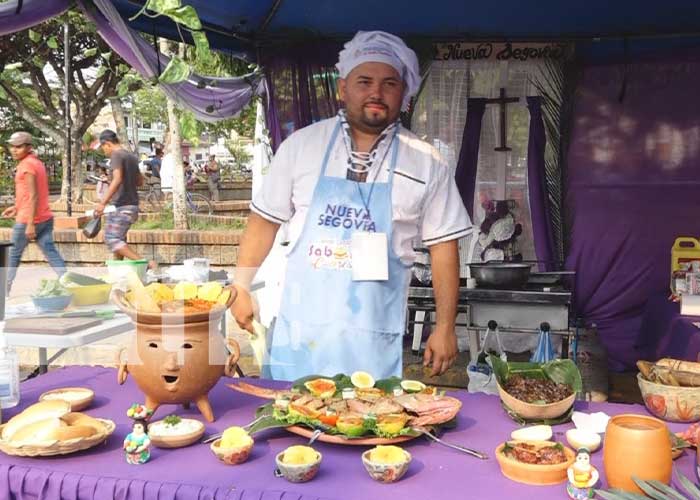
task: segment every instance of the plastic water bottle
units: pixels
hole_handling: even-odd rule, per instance
[[[7,339],[4,334],[0,334],[0,408],[4,409],[13,407],[18,404],[20,399],[19,384],[20,379],[19,368],[19,360],[17,352],[13,347],[7,345]]]

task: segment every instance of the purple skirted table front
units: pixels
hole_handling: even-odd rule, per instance
[[[517,425],[506,416],[497,397],[460,391],[453,393],[464,402],[456,428],[443,434],[447,440],[488,453],[491,459],[482,461],[420,438],[404,444],[414,457],[405,478],[394,484],[379,484],[370,479],[361,462],[361,453],[366,447],[331,445],[317,442],[313,445],[324,455],[319,475],[309,483],[292,484],[273,476],[275,454],[294,444],[303,444],[307,441],[282,429],[268,430],[255,435],[255,446],[249,460],[242,465],[232,466],[221,464],[206,445],[200,444],[175,450],[153,449],[151,461],[144,465],[127,465],[120,445],[131,427],[125,412],[131,403],[141,401],[142,397],[131,378],[124,386],[117,386],[116,370],[98,367],[72,367],[54,371],[21,384],[21,406],[2,413],[5,420],[36,400],[47,389],[70,386],[86,386],[96,391],[95,403],[85,413],[116,421],[116,431],[104,445],[69,456],[42,458],[21,458],[0,454],[0,499],[73,499],[126,500],[221,500],[401,499],[440,500],[450,499],[533,498],[541,500],[566,498],[565,485],[538,487],[515,483],[502,476],[493,452],[497,445],[508,438]],[[232,391],[224,386],[227,380],[223,380],[209,393],[217,421],[206,425],[207,434],[250,422],[261,400]],[[622,413],[647,413],[644,407],[636,405],[576,403],[581,411],[604,411],[611,415]],[[694,479],[692,454],[687,453],[675,462],[675,468]],[[196,412],[173,406],[158,409],[153,419],[163,418],[171,411],[200,419]],[[602,452],[598,451],[592,457],[605,485]],[[572,424],[554,427],[556,440],[565,441],[563,434]],[[249,382],[274,386],[275,382],[250,380]],[[684,425],[671,424],[672,431],[684,429]]]
[[[642,320],[639,339],[639,351],[642,358],[647,360],[654,361],[666,357],[691,361],[697,361],[700,353],[700,329],[692,323],[700,323],[700,316],[680,316],[680,303],[669,301],[667,293],[658,293],[651,296],[646,303]]]

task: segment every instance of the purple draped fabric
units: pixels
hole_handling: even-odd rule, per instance
[[[11,0],[8,2],[0,3],[0,36],[2,36],[26,29],[61,14],[69,8],[71,4],[71,0],[52,0],[47,2],[46,0],[23,0],[21,9],[17,12],[18,4],[18,0]]]
[[[638,351],[642,359],[653,361],[666,357],[691,361],[698,361],[700,353],[700,329],[694,323],[700,322],[700,316],[680,316],[680,304],[668,300],[668,293],[660,292],[652,295],[648,300],[644,308],[638,344]]]
[[[568,162],[566,211],[571,234],[566,267],[577,272],[575,295],[577,311],[590,324],[596,324],[602,341],[607,348],[610,368],[616,370],[631,369],[642,354],[638,348],[641,322],[645,304],[651,294],[669,290],[671,248],[677,236],[697,236],[700,232],[700,104],[697,85],[700,80],[700,53],[667,60],[591,66],[586,68],[579,90]],[[626,92],[621,92],[626,77]]]
[[[482,121],[486,105],[486,98],[469,98],[467,105],[467,116],[463,134],[462,143],[455,171],[455,180],[462,199],[470,217],[473,221],[473,210],[478,161],[478,156]]]
[[[491,460],[477,460],[423,438],[401,444],[413,457],[405,477],[389,486],[372,480],[363,467],[360,455],[367,447],[329,444],[318,441],[313,445],[323,456],[319,474],[308,483],[294,484],[273,476],[275,456],[289,446],[305,444],[308,440],[279,428],[254,434],[255,444],[250,457],[245,463],[235,466],[220,463],[205,443],[178,449],[153,449],[150,462],[141,466],[127,465],[121,445],[132,424],[125,411],[133,402],[142,401],[142,396],[132,377],[123,386],[117,385],[117,370],[100,367],[72,367],[57,370],[22,383],[20,407],[2,411],[4,419],[8,419],[33,402],[45,391],[60,387],[85,386],[96,393],[95,403],[85,411],[90,415],[113,420],[117,429],[105,444],[74,454],[57,457],[17,457],[0,453],[0,498],[14,500],[308,500],[326,499],[347,500],[465,499],[536,498],[540,500],[559,500],[564,494],[564,485],[530,486],[509,480],[502,475],[492,451],[519,426],[507,417],[497,396],[470,394],[463,390],[448,393],[464,403],[453,428],[446,430],[444,437],[450,441],[464,444],[487,453]],[[222,378],[208,395],[217,420],[206,424],[206,434],[213,434],[233,425],[243,425],[253,420],[256,408],[266,401],[226,388],[231,379]],[[603,411],[610,415],[625,413],[647,413],[643,406],[576,401],[576,410],[588,412]],[[167,404],[156,412],[153,419],[160,419],[172,412],[184,417],[202,419],[194,406],[188,410]],[[673,463],[677,469],[690,477],[694,474],[694,454],[686,453]],[[600,488],[607,488],[602,452],[591,457],[601,476]],[[262,387],[281,388],[288,384],[261,380],[247,380]],[[673,432],[686,429],[687,424],[669,423]],[[563,432],[574,426],[568,422],[557,429]]]
[[[187,81],[174,84],[160,84],[161,89],[173,100],[193,113],[198,120],[213,122],[236,116],[262,88],[260,75],[254,74],[241,77],[219,78],[193,74]],[[91,0],[100,12],[95,11],[89,3],[80,1],[86,15],[96,24],[98,32],[108,45],[145,78],[152,78],[158,76],[158,55],[153,47],[137,33],[127,25],[110,0]],[[161,68],[167,66],[169,58],[160,54]]]
[[[537,96],[527,98],[528,108],[530,116],[527,165],[528,173],[528,194],[535,252],[539,263],[539,271],[551,271],[555,269],[554,262],[553,243],[551,223],[548,205],[548,197],[546,188],[545,159],[546,136],[541,107],[541,98]]]
[[[285,51],[263,52],[260,61],[265,70],[268,94],[266,113],[267,124],[271,139],[273,151],[277,150],[282,141],[293,132],[315,122],[335,115],[340,107],[337,94],[336,85],[337,73],[335,67],[339,47],[334,42],[319,46],[307,46],[291,48]]]
[[[160,84],[163,91],[178,104],[192,112],[198,120],[213,122],[236,116],[251,100],[253,96],[263,91],[261,74],[252,74],[240,77],[222,78],[210,77],[193,74],[187,81],[175,84]],[[80,5],[86,15],[95,23],[98,32],[108,45],[130,65],[145,78],[150,79],[158,76],[158,56],[152,46],[127,25],[110,0],[93,0],[89,2],[79,0]],[[17,0],[6,3],[0,3],[0,36],[25,29],[40,23],[65,11],[73,3],[68,0],[53,0],[49,2],[41,0],[24,0],[22,8],[17,14]],[[166,66],[170,59],[160,54],[162,68]]]

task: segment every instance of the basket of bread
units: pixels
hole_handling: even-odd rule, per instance
[[[48,400],[34,404],[12,418],[5,424],[0,426],[0,450],[8,455],[25,456],[50,456],[67,454],[90,448],[105,441],[115,431],[115,423],[110,420],[95,418],[82,413],[72,412],[70,403],[63,400]]]

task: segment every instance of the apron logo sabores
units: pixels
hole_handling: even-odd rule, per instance
[[[363,207],[359,209],[342,205],[327,204],[326,209],[323,213],[319,215],[318,226],[339,227],[360,231],[371,232],[376,232],[375,224],[372,220],[369,211]]]
[[[314,269],[352,270],[352,264],[350,246],[350,241],[323,240],[314,242],[309,245],[308,256],[309,261]]]

